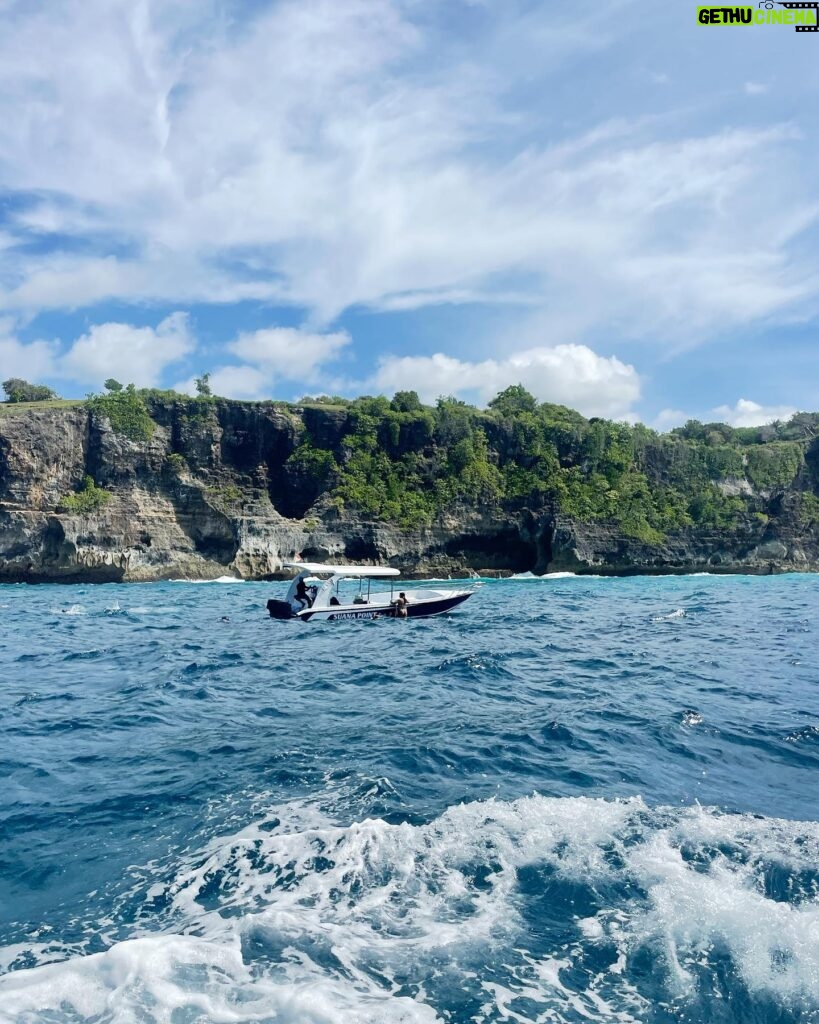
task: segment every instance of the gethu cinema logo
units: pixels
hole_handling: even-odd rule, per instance
[[[697,8],[699,24],[722,25],[758,25],[763,24],[794,25],[797,32],[819,32],[819,0],[808,2],[780,2],[776,5],[770,0],[762,0],[756,8],[743,6],[725,7],[710,6]]]

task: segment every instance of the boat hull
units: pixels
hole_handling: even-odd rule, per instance
[[[398,616],[396,606],[388,601],[365,604],[341,605],[330,605],[303,609],[297,612],[292,607],[289,602],[271,599],[266,603],[271,618],[282,620],[295,619],[303,621],[346,621],[382,618],[408,618],[427,617],[444,613],[456,607],[471,597],[474,591],[452,591],[426,592],[427,596],[420,597],[408,603],[406,616]]]
[[[307,621],[345,621],[381,618],[404,618],[397,615],[395,607],[391,605],[369,605],[350,607],[336,607],[332,606],[315,610],[310,609],[297,613],[295,617]],[[463,592],[448,596],[410,603],[407,608],[407,618],[426,617],[446,612],[459,605],[472,596],[472,592]]]

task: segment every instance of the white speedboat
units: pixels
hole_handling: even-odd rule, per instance
[[[283,566],[295,568],[299,571],[290,584],[284,600],[268,599],[267,606],[271,618],[332,621],[400,617],[415,617],[435,615],[452,609],[472,596],[474,589],[412,589],[396,594],[394,579],[390,579],[390,590],[372,591],[372,580],[399,577],[399,570],[388,567],[344,565],[327,565],[319,563],[285,562]]]

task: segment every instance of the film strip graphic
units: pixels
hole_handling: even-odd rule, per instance
[[[812,9],[816,14],[816,24],[810,25],[795,25],[796,32],[811,32],[816,33],[819,29],[819,0],[813,0],[813,2],[790,2],[790,0],[777,0],[778,6],[793,10],[801,10]],[[768,8],[768,3],[758,5],[762,7]]]

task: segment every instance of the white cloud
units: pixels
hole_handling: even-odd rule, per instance
[[[195,343],[189,328],[187,314],[177,311],[161,321],[157,327],[136,327],[125,323],[111,322],[92,326],[87,333],[78,338],[60,360],[58,369],[59,375],[100,386],[109,376],[139,386],[156,386],[160,381],[163,370],[193,351]]]
[[[0,321],[0,373],[1,377],[19,376],[32,380],[63,379],[98,388],[109,376],[144,387],[159,383],[163,369],[195,350],[195,340],[190,332],[186,313],[176,312],[164,319],[155,327],[137,327],[126,323],[112,322],[94,325],[66,348],[58,340],[23,342],[14,334],[14,322],[8,319]]]
[[[634,417],[631,407],[640,395],[640,379],[635,369],[614,357],[603,357],[582,345],[560,345],[530,349],[512,354],[501,360],[489,359],[479,362],[468,362],[439,353],[432,356],[386,357],[380,364],[370,384],[387,393],[402,389],[414,389],[428,402],[443,394],[475,396],[484,403],[507,386],[521,383],[540,400],[569,405],[587,414],[617,418]]]
[[[745,82],[744,90],[747,95],[753,96],[766,94],[769,91],[769,87],[765,84],[752,81]]]
[[[13,377],[19,377],[36,382],[53,375],[55,362],[60,347],[57,343],[40,340],[26,344],[11,336],[4,336],[0,328],[0,381]]]
[[[47,6],[16,4],[0,13],[9,23],[0,35],[0,188],[43,195],[4,230],[65,232],[82,243],[59,256],[29,249],[0,257],[0,301],[11,310],[81,307],[104,299],[231,302],[249,298],[305,305],[321,324],[355,303],[375,308],[417,308],[437,302],[507,301],[512,294],[539,307],[546,324],[576,319],[574,339],[604,324],[638,336],[699,339],[722,328],[801,311],[819,291],[812,260],[795,242],[816,217],[808,173],[813,145],[792,130],[755,125],[740,132],[706,119],[685,133],[676,123],[637,118],[595,127],[585,120],[575,139],[565,137],[571,113],[557,119],[530,77],[611,42],[622,4],[576,3],[569,14],[513,5],[484,6],[485,34],[470,48],[442,40],[435,18],[418,16],[423,5],[396,0],[292,0],[256,5],[236,23],[211,4],[56,0]]]
[[[268,376],[293,381],[314,382],[321,367],[337,358],[343,348],[350,344],[352,338],[345,332],[321,334],[302,329],[283,327],[275,327],[241,334],[227,346],[228,350],[248,363],[264,369]]]
[[[736,427],[750,427],[762,425],[777,420],[788,420],[797,410],[790,406],[764,406],[753,401],[741,398],[733,407],[726,405],[715,408],[712,413],[721,421]]]
[[[160,383],[166,370],[196,351],[197,345],[186,312],[175,312],[155,326],[136,326],[122,322],[95,324],[67,347],[56,341],[21,342],[14,333],[15,324],[11,318],[0,319],[0,379],[18,375],[31,379],[65,379],[98,389],[109,376],[141,387],[154,386]],[[218,365],[211,371],[210,384],[215,394],[235,398],[254,399],[272,397],[280,381],[320,384],[325,370],[352,342],[347,332],[318,333],[306,329],[274,327],[240,334],[226,348],[243,361],[240,365]],[[195,394],[195,377],[177,382],[175,389],[187,394]],[[206,364],[206,353],[200,351],[199,360]]]
[[[662,410],[654,419],[651,426],[660,431],[666,431],[683,424],[689,420],[696,419],[707,422],[723,422],[735,427],[752,427],[766,424],[776,420],[788,420],[797,410],[793,407],[785,405],[775,406],[765,406],[747,399],[739,399],[734,406],[722,405],[705,412],[692,413],[670,408]]]
[[[214,395],[228,398],[256,400],[273,397],[269,377],[258,369],[250,366],[222,366],[210,373],[209,384]],[[190,395],[196,395],[195,376],[174,385],[174,390]]]
[[[660,432],[665,432],[670,430],[675,427],[683,425],[686,421],[693,418],[689,414],[679,410],[671,408],[667,408],[660,411],[654,419],[652,423],[653,428]]]
[[[317,333],[304,328],[273,327],[250,332],[242,332],[226,346],[226,350],[244,361],[239,365],[220,365],[210,373],[210,386],[215,394],[229,398],[256,399],[273,397],[279,382],[284,381],[312,384],[320,383],[326,365],[336,360],[343,349],[351,344],[351,337],[345,332]],[[175,385],[175,389],[188,394],[195,394],[195,378],[190,378]]]

